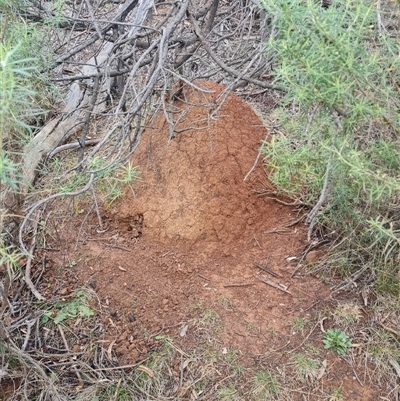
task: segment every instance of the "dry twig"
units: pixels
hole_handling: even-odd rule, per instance
[[[270,286],[271,286],[283,292],[291,295],[291,292],[286,289],[282,284],[276,283],[273,281],[264,276],[258,276],[259,280]]]

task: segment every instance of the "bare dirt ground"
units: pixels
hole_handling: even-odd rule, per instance
[[[172,137],[163,113],[152,122],[134,156],[133,164],[139,166],[140,181],[129,188],[123,200],[113,204],[109,210],[102,210],[103,230],[93,213],[83,226],[77,243],[77,233],[81,228],[82,218],[77,217],[61,235],[66,247],[53,257],[53,266],[47,270],[41,289],[44,295],[70,296],[77,287],[86,285],[94,289],[99,298],[105,331],[101,332],[101,340],[117,364],[125,365],[144,359],[157,345],[157,335],[168,336],[183,350],[195,349],[199,340],[194,322],[199,310],[214,312],[220,326],[218,338],[222,350],[235,350],[242,364],[250,368],[260,364],[277,369],[290,362],[291,355],[301,350],[305,343],[310,343],[322,354],[326,364],[318,383],[328,394],[330,389],[340,388],[346,400],[378,400],[377,390],[360,379],[364,372],[354,370],[347,361],[322,347],[322,337],[317,310],[330,305],[330,290],[317,279],[294,271],[300,256],[308,245],[304,226],[296,221],[300,217],[293,208],[256,193],[269,186],[261,160],[244,182],[244,177],[251,170],[267,131],[253,110],[235,95],[229,95],[215,118],[212,114],[221,100],[216,98],[223,88],[216,84],[204,82],[197,84],[210,93],[185,88],[175,102],[174,119],[181,118]],[[297,317],[309,322],[301,336],[294,328],[293,322]],[[263,277],[282,285],[279,290],[261,281]],[[314,400],[327,399],[310,391],[305,399]],[[314,252],[307,258],[312,262],[319,254]],[[80,342],[78,338],[74,346],[79,351]],[[327,329],[331,322],[327,319],[323,323]],[[256,266],[268,268],[271,274]]]

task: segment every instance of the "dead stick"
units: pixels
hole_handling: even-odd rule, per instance
[[[388,361],[394,369],[396,372],[399,378],[400,378],[400,366],[398,362],[392,357],[389,357]]]
[[[57,154],[63,151],[73,149],[77,149],[81,148],[81,144],[78,142],[75,142],[66,144],[59,146],[50,152],[47,157],[50,158],[54,157]],[[100,141],[100,139],[89,139],[84,142],[84,146],[97,145]]]
[[[270,269],[265,266],[262,265],[258,263],[254,263],[254,266],[261,269],[262,270],[270,274],[275,277],[279,278],[283,277],[282,276]]]
[[[120,246],[113,245],[107,244],[104,245],[107,247],[112,248],[119,249],[129,252],[131,252],[131,250],[127,248]]]
[[[29,251],[29,255],[27,260],[25,272],[25,281],[28,287],[36,298],[43,301],[47,299],[46,298],[42,296],[36,288],[31,279],[30,275],[31,271],[31,267],[33,256],[33,252],[35,248],[36,237],[36,233],[35,232],[35,236],[32,242],[31,247]]]
[[[3,288],[2,289],[0,284],[0,295],[2,299],[1,303],[0,312],[0,318],[2,319],[6,308],[8,304],[8,298],[11,280],[10,277],[11,273],[11,269],[6,268]]]
[[[386,330],[393,334],[399,338],[400,338],[400,332],[397,331],[389,327],[388,327],[381,322],[379,324]]]
[[[320,324],[319,320],[311,330],[309,333],[300,344],[288,352],[291,353],[296,350],[303,346],[303,345],[309,338],[314,331],[318,326]]]
[[[276,283],[269,279],[264,276],[260,276],[262,277],[259,277],[259,280],[270,286],[271,286],[285,293],[291,294],[291,292],[290,292],[284,288],[281,284]]]
[[[63,341],[66,349],[69,353],[70,351],[70,349],[67,341],[63,330],[61,326],[58,324],[57,326]]]
[[[251,168],[247,173],[243,179],[244,182],[247,181],[248,178],[253,171],[256,167],[258,163],[261,156],[262,151],[263,147],[260,147],[260,149],[252,167]],[[270,134],[270,131],[267,131],[267,133],[264,139],[264,143],[266,143]]]
[[[244,283],[242,284],[232,284],[224,285],[225,288],[230,287],[240,287],[251,286],[255,284],[253,283]]]

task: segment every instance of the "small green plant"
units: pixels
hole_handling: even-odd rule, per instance
[[[145,399],[148,399],[150,393],[156,399],[163,399],[164,391],[166,387],[173,388],[175,377],[171,369],[176,359],[176,349],[173,345],[171,340],[166,336],[161,336],[160,347],[158,347],[156,351],[152,352],[145,361],[133,371],[132,376],[133,387],[138,389],[146,395]],[[131,399],[138,399],[134,397]]]
[[[128,388],[120,385],[120,384],[116,385],[112,385],[102,384],[98,389],[96,393],[96,397],[90,399],[94,401],[106,401],[110,400],[121,401],[131,401],[134,395],[132,391]]]
[[[344,399],[343,393],[342,392],[340,388],[332,391],[329,396],[328,401],[340,401]]]
[[[241,375],[245,372],[245,368],[244,366],[239,364],[236,364],[232,367],[233,375],[237,376]]]
[[[124,195],[126,186],[131,190],[132,194],[135,194],[131,184],[139,179],[138,168],[129,162],[126,166],[122,166],[114,172],[112,169],[106,168],[100,172],[98,188],[105,194],[104,199],[107,209],[118,199]],[[101,162],[97,158],[93,169],[101,169]]]
[[[35,87],[35,78],[39,72],[38,59],[33,57],[37,55],[33,49],[37,42],[32,37],[34,33],[28,25],[22,21],[21,17],[18,13],[18,4],[14,2],[5,2],[1,3],[0,24],[0,154],[0,260],[0,264],[5,265],[9,273],[15,265],[15,260],[18,250],[9,248],[3,239],[3,228],[4,219],[10,214],[5,207],[5,201],[11,193],[16,198],[20,185],[25,180],[20,168],[21,148],[30,140],[32,131],[31,120],[39,116],[42,111],[36,98],[39,94]]]
[[[88,305],[90,298],[90,294],[86,289],[82,289],[77,291],[74,297],[67,301],[56,302],[53,306],[54,306],[54,310],[49,311],[45,313],[42,317],[42,322],[46,323],[52,320],[54,324],[58,324],[63,322],[69,319],[75,319],[79,317],[88,318],[94,315],[94,312]]]
[[[7,246],[3,244],[3,243],[0,236],[0,265],[6,266],[9,275],[10,274],[11,275],[13,271],[15,271],[18,267],[18,262],[21,258],[21,253],[12,245]]]
[[[276,377],[271,371],[267,370],[259,371],[255,375],[251,380],[251,393],[254,397],[253,400],[273,400],[278,399],[281,392],[281,385],[279,381]]]
[[[259,330],[257,324],[254,322],[250,321],[246,321],[245,324],[246,329],[249,333],[254,334],[256,334],[258,331]]]
[[[221,323],[221,319],[219,315],[214,311],[211,309],[205,309],[207,310],[203,310],[199,317],[195,318],[194,320],[195,324],[196,324],[207,329],[217,332],[221,331],[222,328]]]
[[[66,193],[73,192],[85,186],[89,179],[91,173],[95,174],[94,189],[98,193],[105,204],[106,209],[110,208],[113,203],[124,196],[127,186],[134,195],[132,184],[139,179],[138,169],[129,162],[126,166],[118,167],[107,164],[106,160],[99,157],[94,157],[91,161],[88,167],[88,171],[82,172],[74,171],[66,175],[60,180],[53,180],[52,190],[61,193]],[[51,171],[58,171],[62,167],[55,157],[52,162]],[[82,197],[87,197],[87,194],[83,194]]]
[[[23,177],[21,173],[18,168],[20,165],[15,163],[6,156],[8,155],[0,155],[0,182],[11,190],[15,191],[18,189],[18,185],[23,181]],[[3,190],[5,189],[3,186]]]
[[[228,363],[232,363],[237,359],[239,352],[236,350],[232,348],[227,349],[225,348],[224,348],[222,353],[223,353],[225,359]]]
[[[120,183],[113,181],[107,181],[107,186],[103,186],[105,187],[105,195],[106,193],[104,200],[106,204],[106,209],[109,209],[111,206],[116,200],[121,198],[124,194],[124,189],[125,188],[121,187]]]
[[[337,306],[333,314],[334,320],[337,325],[342,325],[346,327],[358,323],[361,317],[361,311],[359,305],[351,303],[342,303]]]
[[[131,184],[133,181],[137,180],[139,175],[137,166],[133,166],[130,162],[125,166],[122,166],[119,171],[117,180],[121,182],[122,184],[127,185]]]
[[[398,263],[396,259],[395,259],[381,265],[377,270],[376,287],[379,292],[393,297],[398,298],[400,294],[400,271],[398,267]]]
[[[163,335],[157,335],[155,338],[156,340],[167,344],[171,344],[173,343],[173,339],[167,336]]]
[[[306,342],[303,347],[304,347],[304,349],[308,354],[316,356],[316,357],[320,355],[320,350],[315,346],[312,343]]]
[[[298,316],[294,318],[291,324],[291,327],[293,334],[296,334],[297,332],[304,333],[304,329],[307,323],[307,321],[303,318]]]
[[[331,349],[337,353],[342,356],[346,354],[348,350],[351,346],[351,339],[342,331],[338,329],[328,329],[324,336],[323,343],[325,349]]]
[[[222,387],[218,390],[217,395],[217,399],[223,401],[225,401],[238,400],[237,393],[237,391],[234,385],[232,383],[231,385]]]
[[[295,371],[297,378],[301,381],[306,381],[308,380],[312,381],[316,379],[318,375],[319,369],[319,365],[320,365],[318,361],[309,357],[304,354],[301,353],[293,355],[293,359],[295,367]]]
[[[268,329],[268,334],[271,339],[273,339],[277,337],[278,335],[278,333],[275,328],[272,327]]]
[[[235,309],[235,304],[233,300],[228,297],[224,296],[222,296],[218,298],[218,301],[221,305],[226,311],[234,311]]]
[[[26,121],[30,118],[36,116],[42,112],[34,106],[33,99],[35,92],[29,83],[32,71],[36,69],[35,64],[36,60],[32,58],[22,59],[18,59],[18,50],[22,45],[22,41],[12,47],[2,43],[0,45],[0,83],[1,81],[0,103],[2,108],[0,113],[1,133],[2,137],[0,140],[1,147],[6,144],[9,150],[13,149],[16,145],[16,141],[21,140],[25,143],[29,138],[30,128]]]

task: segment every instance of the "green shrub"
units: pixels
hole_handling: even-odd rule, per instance
[[[20,9],[23,5],[23,1],[7,0],[0,0],[0,161],[0,263],[5,265],[10,274],[15,267],[21,255],[16,247],[10,245],[10,234],[6,235],[2,226],[9,223],[14,218],[20,218],[15,211],[7,211],[4,206],[18,202],[23,203],[18,192],[20,185],[25,179],[20,164],[23,146],[31,139],[35,122],[42,114],[48,98],[45,93],[47,89],[51,87],[40,72],[45,63],[44,53],[46,37],[34,24],[27,24],[20,16]]]
[[[271,32],[265,50],[274,57],[273,72],[276,83],[287,89],[287,94],[272,117],[279,122],[284,135],[275,135],[263,147],[270,179],[280,192],[312,207],[316,205],[316,218],[309,216],[311,227],[316,223],[339,240],[329,265],[341,274],[350,274],[364,265],[374,278],[389,269],[392,273],[393,266],[400,256],[400,219],[395,211],[399,205],[399,192],[400,144],[398,140],[400,125],[398,86],[400,79],[400,45],[397,32],[393,31],[400,5],[392,2],[382,3],[378,10],[376,2],[361,0],[333,0],[327,9],[315,1],[279,0],[272,2],[260,0],[269,18]],[[386,288],[390,292],[398,292]]]

